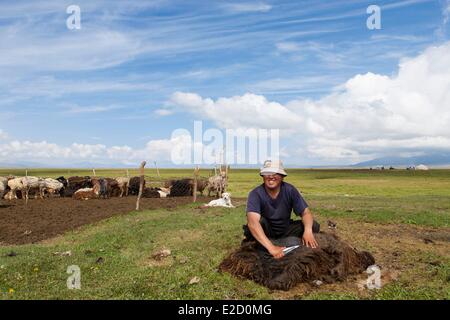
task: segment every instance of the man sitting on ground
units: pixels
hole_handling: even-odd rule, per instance
[[[287,174],[284,169],[281,161],[274,161],[266,160],[260,174],[263,179],[263,183],[251,191],[248,197],[247,206],[247,225],[243,225],[244,231],[245,241],[250,241],[257,240],[261,245],[265,247],[272,256],[277,259],[284,257],[283,248],[273,244],[269,239],[274,239],[295,236],[302,238],[302,243],[306,246],[314,248],[319,247],[312,233],[318,233],[320,229],[320,225],[314,220],[306,202],[296,188],[292,185],[283,181],[284,178]],[[291,219],[290,220],[292,209],[296,215],[301,216],[301,220],[295,221]]]

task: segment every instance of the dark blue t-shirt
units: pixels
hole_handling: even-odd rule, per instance
[[[272,199],[265,189],[264,184],[257,187],[250,192],[247,203],[247,212],[255,212],[261,214],[271,225],[273,232],[278,235],[283,234],[289,224],[292,209],[297,216],[303,214],[304,211],[308,206],[306,202],[296,188],[292,185],[282,181],[280,191],[276,199]]]

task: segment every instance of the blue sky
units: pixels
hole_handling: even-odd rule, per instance
[[[168,1],[0,1],[0,163],[31,162],[68,165],[86,162],[130,164],[143,157],[149,160],[168,161],[168,153],[172,147],[171,133],[178,128],[193,130],[193,120],[204,120],[204,126],[225,129],[225,123],[238,127],[283,128],[281,144],[283,161],[298,165],[347,164],[387,155],[415,155],[431,151],[450,152],[450,134],[445,128],[450,101],[445,93],[450,91],[449,75],[447,62],[450,6],[449,0],[358,1]],[[406,84],[423,59],[439,67],[418,72],[422,82],[432,79],[438,83],[428,90]],[[366,8],[373,3],[381,7],[381,30],[368,30]],[[68,30],[66,8],[74,3],[81,8],[81,30]],[[420,116],[410,117],[402,104],[414,104],[412,113],[434,115],[433,130],[421,127]],[[405,93],[401,98],[384,87],[389,85]],[[273,118],[273,112],[278,108],[285,118]],[[409,61],[401,73],[399,65],[405,61]],[[373,121],[368,123],[361,110]],[[373,86],[374,96],[366,91]],[[257,121],[258,117],[275,121]],[[373,149],[365,145],[371,140]],[[341,116],[347,112],[356,116]]]

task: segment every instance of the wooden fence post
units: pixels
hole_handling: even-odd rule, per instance
[[[160,177],[159,169],[157,165],[157,163],[158,162],[154,161],[155,166],[157,171],[158,179],[161,180],[161,175]]]
[[[193,202],[196,202],[197,198],[198,180],[199,171],[199,167],[198,164],[194,170],[194,178],[193,195]]]
[[[144,178],[145,171],[144,173],[144,168],[146,164],[146,161],[143,161],[140,166],[140,183],[139,192],[136,205],[136,211],[139,211],[140,207],[140,200],[142,196],[144,186],[145,176]]]

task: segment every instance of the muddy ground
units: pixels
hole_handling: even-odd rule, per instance
[[[0,201],[0,245],[12,245],[34,243],[60,235],[67,231],[72,230],[81,226],[102,220],[113,216],[126,214],[134,210],[136,205],[136,197],[131,196],[122,198],[99,199],[84,201],[78,201],[71,198],[57,198],[41,200],[30,200],[26,206],[24,201],[20,200],[10,201]],[[164,208],[169,209],[192,202],[192,197],[174,197],[172,198],[142,198],[140,206],[142,210],[156,209]],[[205,203],[211,199],[205,197]],[[202,201],[202,197],[198,197],[198,201]]]

